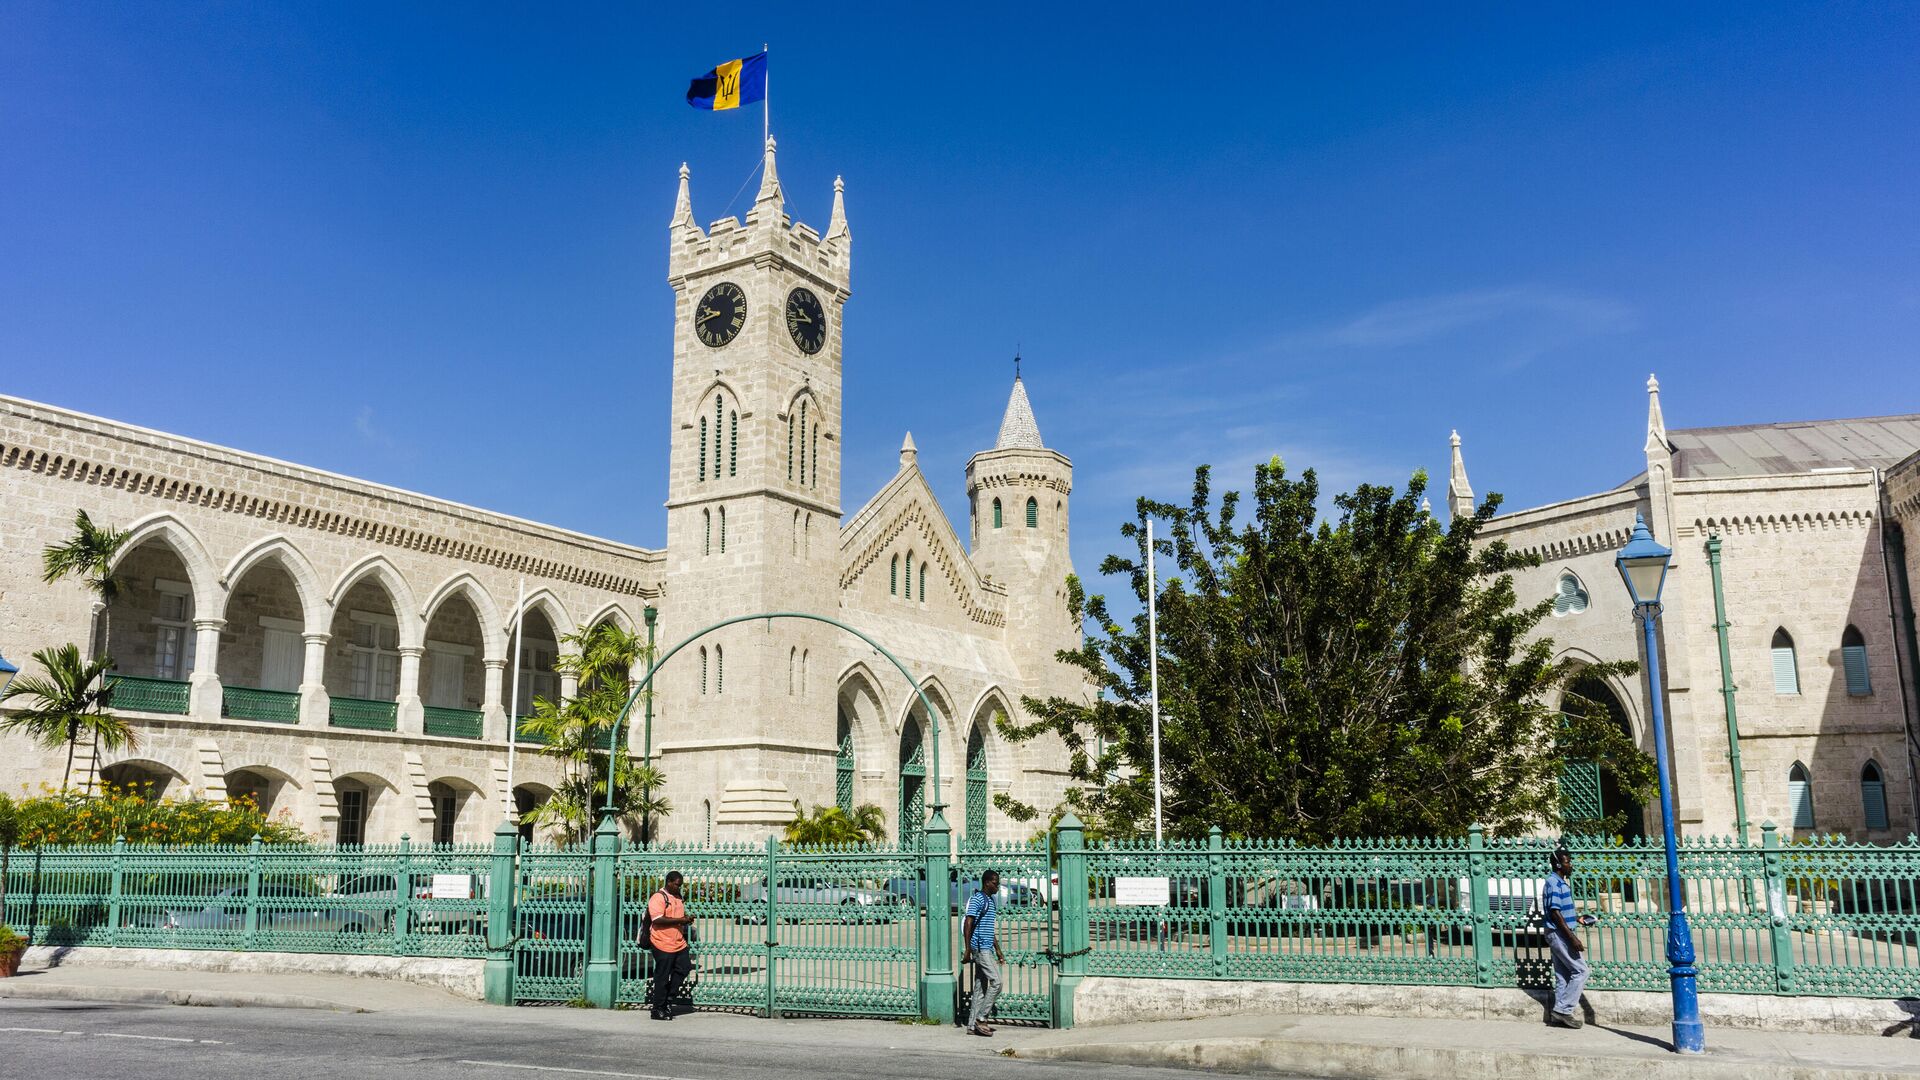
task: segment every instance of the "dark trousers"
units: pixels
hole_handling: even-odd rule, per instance
[[[651,1005],[654,1012],[668,1011],[671,1007],[673,1000],[680,992],[691,973],[691,948],[670,952],[652,948],[653,974]]]

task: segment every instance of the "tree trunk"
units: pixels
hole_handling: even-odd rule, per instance
[[[77,737],[77,732],[69,731],[68,750],[66,765],[63,779],[62,792],[65,793],[70,787],[71,770]]]

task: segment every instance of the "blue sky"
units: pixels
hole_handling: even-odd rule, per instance
[[[1444,482],[1447,431],[1461,429],[1475,486],[1519,508],[1602,489],[1639,472],[1647,372],[1659,372],[1669,423],[1687,426],[1920,411],[1920,9],[1896,5],[1611,5],[1594,12],[1424,4],[1349,11],[1118,4],[1062,15],[1034,4],[923,18],[893,6],[506,6],[0,3],[0,390],[650,546],[663,540],[671,309],[664,257],[677,165],[689,161],[701,222],[744,210],[759,143],[759,114],[704,114],[681,100],[688,78],[772,42],[773,124],[791,213],[823,228],[835,173],[846,175],[855,289],[846,313],[846,512],[890,477],[906,429],[951,514],[964,514],[963,461],[993,439],[1018,345],[1046,441],[1076,461],[1075,561],[1090,573],[1138,494],[1183,499],[1195,464],[1212,462],[1223,486],[1246,487],[1252,464],[1276,453],[1339,488],[1428,469]]]

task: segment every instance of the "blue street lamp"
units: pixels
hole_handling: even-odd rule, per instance
[[[1660,596],[1671,561],[1671,550],[1656,542],[1639,514],[1628,544],[1617,554],[1616,563],[1643,628],[1660,793],[1670,911],[1666,954],[1669,962],[1674,1015],[1673,1040],[1675,1050],[1682,1053],[1704,1052],[1704,1031],[1698,1009],[1694,945],[1684,907],[1684,893],[1679,871],[1669,754],[1663,703],[1663,688],[1655,626],[1661,611]]]

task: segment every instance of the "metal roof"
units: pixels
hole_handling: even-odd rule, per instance
[[[1805,473],[1824,468],[1886,468],[1920,451],[1920,413],[1891,416],[1668,430],[1667,440],[1674,453],[1675,476],[1704,478]]]

